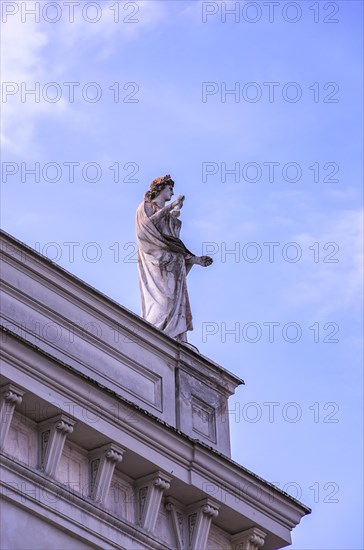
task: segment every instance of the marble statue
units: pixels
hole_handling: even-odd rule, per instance
[[[145,194],[144,201],[139,205],[136,215],[136,226],[138,249],[139,284],[141,293],[142,317],[173,338],[182,342],[187,342],[187,331],[193,330],[192,317],[186,282],[186,278],[193,265],[198,265],[206,267],[212,264],[213,260],[208,256],[196,256],[186,248],[180,238],[181,222],[179,218],[185,197],[181,195],[174,201],[166,205],[173,195],[174,182],[169,175],[155,179],[151,184],[150,189]]]

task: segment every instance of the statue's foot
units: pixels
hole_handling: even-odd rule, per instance
[[[175,339],[178,342],[185,345],[198,353],[200,353],[198,348],[187,341],[187,331],[176,336]]]
[[[183,344],[191,349],[196,352],[200,354],[199,349],[195,346],[192,344],[188,342],[182,342]]]

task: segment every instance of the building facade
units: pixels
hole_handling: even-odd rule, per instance
[[[1,299],[2,353],[0,391],[1,503],[1,549],[9,549],[93,549],[275,550],[290,544],[292,530],[310,510],[299,502],[230,459],[228,400],[242,381],[193,349],[170,338],[145,321],[5,233],[1,233],[2,273]]]

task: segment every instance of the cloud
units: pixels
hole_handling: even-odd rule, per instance
[[[31,146],[34,136],[34,119],[40,112],[44,113],[50,108],[50,104],[44,103],[34,103],[34,108],[31,112],[26,104],[20,100],[20,90],[23,83],[40,81],[45,77],[44,65],[42,61],[42,53],[48,43],[47,35],[36,22],[22,23],[20,19],[15,17],[8,20],[2,27],[2,68],[3,78],[2,87],[3,129],[2,142],[10,154],[16,154],[21,150]],[[14,95],[10,95],[11,90],[15,91],[18,89],[16,101]],[[9,95],[5,94],[8,90]]]
[[[82,113],[76,103],[70,103],[68,90],[62,83],[69,81],[78,81],[81,75],[96,63],[104,61],[113,54],[120,54],[122,45],[140,39],[146,31],[152,30],[165,18],[167,11],[165,3],[152,0],[141,0],[127,4],[113,2],[91,3],[98,5],[101,12],[100,19],[94,23],[87,20],[98,16],[95,11],[84,12],[81,4],[75,8],[72,17],[64,5],[60,3],[60,20],[52,24],[47,19],[55,17],[55,12],[42,13],[42,2],[21,2],[17,13],[8,16],[6,21],[2,26],[2,88],[3,132],[1,138],[5,153],[9,157],[18,157],[23,160],[41,156],[42,143],[37,134],[40,122],[48,116],[48,121],[72,116],[73,125],[82,121]],[[56,95],[56,87],[45,90],[45,85],[55,82],[61,91],[60,101],[48,101]],[[26,15],[25,10],[34,10],[37,6],[40,11],[39,20],[33,15]],[[36,88],[39,92],[39,97],[29,94],[24,97],[25,91]],[[118,13],[115,6],[120,7]]]
[[[126,3],[107,1],[92,3],[98,5],[98,12],[94,9],[88,13],[82,6],[75,10],[74,20],[70,22],[68,17],[62,18],[58,27],[56,39],[63,52],[71,51],[72,55],[68,62],[78,62],[80,55],[88,53],[90,46],[94,51],[97,47],[96,60],[106,59],[114,53],[119,51],[120,45],[139,39],[146,30],[152,30],[165,18],[167,11],[165,3],[152,0],[139,0]],[[97,19],[93,24],[89,19],[91,18]]]
[[[296,241],[306,250],[310,250],[312,256],[302,263],[299,276],[287,287],[285,303],[287,307],[313,306],[318,317],[326,317],[330,315],[356,311],[361,305],[363,253],[362,232],[363,209],[351,209],[336,213],[322,222],[321,231],[316,233],[310,232],[292,235],[292,241]]]

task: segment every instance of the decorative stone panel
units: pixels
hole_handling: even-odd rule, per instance
[[[9,455],[21,462],[33,468],[37,468],[38,450],[38,438],[37,423],[15,411],[8,434],[6,438],[5,445],[3,450]]]
[[[177,400],[176,404],[177,408],[177,427],[183,432],[193,438],[201,441],[214,448],[227,456],[230,456],[230,444],[229,423],[226,392],[222,386],[217,384],[212,384],[208,377],[200,377],[191,370],[188,372],[179,368],[177,377],[178,383]]]

